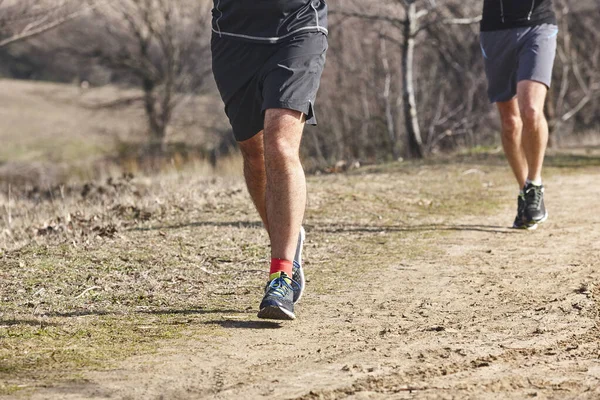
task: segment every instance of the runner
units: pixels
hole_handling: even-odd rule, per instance
[[[212,50],[214,76],[236,139],[239,144],[244,161],[244,173],[248,190],[269,235],[271,243],[271,269],[263,300],[260,304],[258,318],[295,320],[294,305],[300,298],[304,289],[304,277],[301,257],[305,231],[301,227],[306,205],[306,182],[299,156],[299,150],[303,128],[306,123],[316,125],[314,103],[325,62],[327,47],[327,6],[324,0],[214,0]]]
[[[502,126],[502,142],[506,156],[521,190],[518,197],[518,211],[513,227],[523,229],[534,229],[548,217],[544,202],[544,187],[542,183],[542,168],[548,140],[548,125],[543,112],[546,95],[551,83],[552,71],[556,52],[558,28],[551,0],[484,0],[483,18],[481,24],[481,46],[485,62],[485,68],[489,86],[488,95],[491,102],[496,103],[500,114]]]

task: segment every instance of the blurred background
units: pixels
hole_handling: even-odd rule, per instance
[[[210,174],[216,170],[238,171],[237,151],[211,73],[210,37],[212,0],[0,0],[0,183],[51,186],[74,180],[84,181],[124,173],[151,173],[169,168],[198,168]],[[499,152],[499,122],[494,108],[487,102],[485,77],[478,36],[482,0],[412,1],[390,0],[330,0],[330,50],[317,104],[320,126],[306,129],[302,150],[308,172],[314,172],[401,159],[434,157],[441,152],[470,151]],[[557,148],[600,144],[600,30],[597,23],[600,16],[597,0],[554,0],[560,23],[559,45],[554,82],[546,107],[551,127],[551,146]]]

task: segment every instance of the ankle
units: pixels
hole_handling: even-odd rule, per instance
[[[542,179],[540,176],[539,178],[533,179],[528,178],[526,181],[526,186],[530,184],[534,185],[535,186],[541,186],[542,184]]]
[[[291,279],[293,272],[293,262],[289,260],[280,259],[276,258],[271,258],[270,276],[270,280],[280,276],[282,272],[286,274]]]

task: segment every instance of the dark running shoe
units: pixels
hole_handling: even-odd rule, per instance
[[[298,285],[282,271],[279,276],[271,281],[267,284],[264,297],[259,308],[258,318],[266,319],[285,320],[295,320],[294,308],[294,304],[293,300],[295,291],[293,286]]]
[[[544,202],[544,185],[537,186],[530,183],[524,187],[525,206],[524,209],[524,221],[530,226],[532,226],[546,221],[548,217]]]
[[[513,227],[515,229],[520,229],[533,230],[537,228],[537,224],[529,225],[526,220],[524,210],[525,212],[525,197],[521,193],[518,197],[518,206],[517,215],[514,220]]]
[[[302,266],[302,254],[303,246],[305,238],[305,231],[303,227],[301,227],[296,252],[293,263],[293,274],[292,278],[295,283],[297,283],[297,290],[294,290],[294,295],[293,302],[296,303],[300,300],[303,294],[305,286],[305,279],[304,272]]]

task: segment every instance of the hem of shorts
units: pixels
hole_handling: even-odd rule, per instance
[[[237,143],[241,143],[251,139],[254,137],[264,129],[264,124],[261,126],[251,130],[247,129],[241,132],[236,132],[236,130],[232,128],[233,134],[235,139]]]
[[[300,112],[306,116],[307,120],[307,124],[315,126],[317,125],[315,116],[314,115],[309,120],[309,113],[313,103],[309,100],[305,102],[286,102],[284,101],[276,102],[263,106],[262,112],[263,116],[267,109],[287,109]],[[256,131],[252,130],[247,132],[237,132],[233,129],[235,140],[239,143],[251,139],[259,133],[264,128],[264,124],[261,128]]]
[[[263,114],[269,109],[287,109],[303,113],[307,119],[311,116],[309,114],[312,102],[308,100],[304,102],[287,102],[285,101],[275,102],[271,104],[266,104],[262,110]],[[310,125],[316,125],[316,123],[310,123],[307,121]]]
[[[505,102],[513,100],[513,99],[517,97],[516,92],[513,96],[506,99],[502,98],[492,98],[488,97],[490,104],[502,103]]]
[[[518,80],[518,83],[525,81],[531,81],[539,83],[544,85],[549,90],[551,86],[551,83],[546,82],[542,79],[541,79],[534,77],[528,77],[526,78],[522,78]],[[501,102],[505,102],[509,101],[513,99],[518,95],[515,93],[510,97],[506,99],[502,98],[496,98],[488,97],[489,100],[491,104],[493,104]]]
[[[540,83],[546,86],[547,89],[550,89],[551,85],[551,82],[547,82],[544,80],[534,76],[535,77],[530,77],[522,78],[518,80],[519,83],[525,81],[531,81],[535,82]]]

